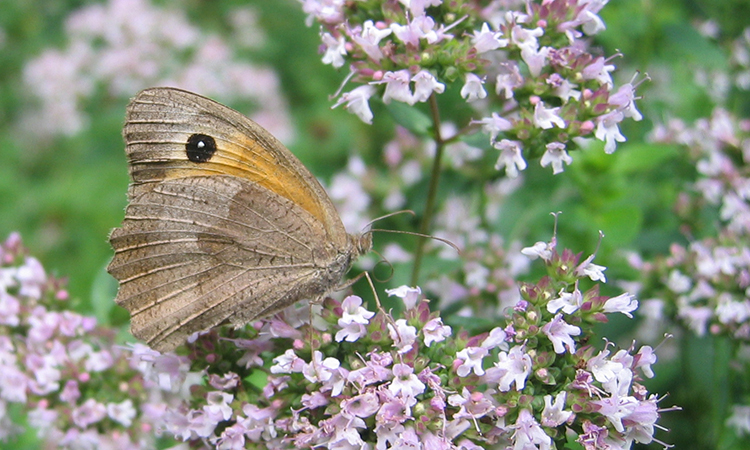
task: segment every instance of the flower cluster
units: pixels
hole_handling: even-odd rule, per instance
[[[750,28],[746,28],[738,37],[725,46],[721,39],[721,31],[716,23],[710,20],[698,25],[698,31],[708,38],[725,47],[729,56],[728,67],[717,68],[713,66],[696,67],[695,74],[695,83],[704,88],[713,101],[719,104],[726,104],[730,101],[733,88],[746,91],[750,90]]]
[[[528,158],[540,158],[542,166],[551,166],[555,175],[573,161],[567,150],[576,149],[574,138],[593,137],[605,142],[605,151],[610,154],[625,137],[619,132],[619,123],[626,118],[640,120],[641,116],[635,106],[635,83],[631,81],[615,89],[611,74],[615,69],[611,59],[591,54],[585,38],[606,28],[597,14],[607,1],[491,2],[490,6],[482,6],[478,1],[406,0],[387,2],[347,2],[336,0],[300,0],[311,24],[316,19],[321,27],[323,62],[338,68],[348,64],[351,73],[347,79],[361,85],[340,95],[335,106],[343,105],[365,122],[371,123],[373,115],[369,105],[370,98],[377,95],[386,103],[394,101],[415,105],[447,91],[454,84],[461,85],[459,95],[474,106],[481,118],[461,125],[480,126],[490,136],[489,144],[501,152],[496,166],[512,177],[524,169]],[[461,131],[443,138],[449,142],[461,137]]]
[[[251,102],[255,108],[252,117],[282,140],[288,140],[291,135],[291,126],[276,75],[270,69],[240,61],[236,56],[233,46],[252,45],[260,41],[252,10],[241,8],[232,11],[228,20],[236,29],[236,42],[228,42],[217,35],[206,34],[189,22],[184,12],[179,9],[159,9],[146,0],[110,0],[103,4],[94,4],[79,9],[67,18],[65,25],[68,42],[64,49],[49,49],[27,63],[24,69],[24,80],[29,90],[39,102],[40,108],[24,119],[35,133],[53,134],[60,133],[71,135],[85,128],[88,121],[87,104],[99,96],[129,98],[143,88],[158,85],[176,86],[218,98],[238,98]]]
[[[550,274],[537,283],[522,285],[521,298],[509,312],[509,319],[475,336],[446,325],[417,288],[403,286],[386,292],[403,300],[403,314],[369,311],[358,296],[350,296],[339,302],[329,298],[317,310],[311,325],[305,308],[292,307],[277,316],[238,330],[223,328],[200,335],[187,348],[192,370],[206,370],[204,383],[191,387],[191,400],[164,413],[165,429],[191,445],[209,444],[220,449],[263,448],[392,448],[477,449],[492,446],[532,449],[561,448],[572,439],[587,448],[629,449],[633,442],[651,443],[659,414],[658,399],[639,383],[641,374],[651,378],[655,356],[650,346],[613,351],[611,342],[598,351],[588,343],[594,325],[607,320],[606,315],[617,312],[630,316],[638,302],[627,293],[611,298],[599,295],[598,285],[582,293],[577,286],[586,279],[604,281],[603,268],[566,251],[559,255],[553,243],[540,243],[523,251],[528,255],[542,257]]]
[[[660,322],[662,328],[671,320],[677,320],[700,337],[707,332],[714,334],[727,334],[742,341],[750,340],[750,245],[750,204],[747,199],[750,174],[747,163],[750,158],[750,120],[738,121],[722,109],[716,109],[710,119],[698,120],[694,127],[689,127],[679,120],[672,120],[665,126],[658,126],[652,137],[657,142],[681,145],[694,163],[699,177],[690,191],[682,194],[677,205],[678,213],[688,220],[701,210],[712,210],[711,216],[719,219],[719,229],[714,232],[693,224],[690,234],[708,234],[704,239],[695,239],[686,247],[673,243],[669,257],[644,262],[636,257],[631,258],[631,264],[642,272],[642,292],[650,297],[647,318],[651,328]]]
[[[99,326],[94,318],[73,312],[63,281],[49,276],[37,259],[26,255],[18,234],[12,234],[0,247],[0,389],[0,440],[4,441],[23,431],[22,425],[12,422],[18,417],[5,413],[13,410],[22,411],[29,426],[35,429],[40,440],[64,448],[104,448],[135,449],[152,447],[167,403],[179,399],[175,389],[179,364],[175,355],[158,355],[162,369],[158,372],[147,373],[131,363],[131,351],[114,344],[114,329]],[[182,368],[188,367],[183,360]]]

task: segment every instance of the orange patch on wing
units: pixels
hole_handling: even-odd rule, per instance
[[[228,140],[216,139],[217,151],[209,161],[198,163],[191,162],[186,158],[178,162],[172,161],[164,174],[164,179],[198,176],[230,175],[253,182],[295,203],[307,211],[322,223],[326,223],[325,215],[322,206],[312,190],[297,173],[294,167],[290,167],[286,161],[280,160],[277,156],[278,152],[268,150],[258,142],[238,132]]]

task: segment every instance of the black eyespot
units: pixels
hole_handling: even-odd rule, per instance
[[[210,136],[202,134],[193,134],[188,139],[186,145],[186,153],[189,160],[198,163],[208,162],[217,150],[215,140]]]

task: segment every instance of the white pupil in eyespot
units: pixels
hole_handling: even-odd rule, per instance
[[[200,148],[206,147],[205,146],[205,145],[204,141],[200,141],[197,143],[197,147]]]

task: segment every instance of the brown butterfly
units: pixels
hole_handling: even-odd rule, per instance
[[[355,259],[372,248],[371,234],[348,235],[334,206],[319,182],[288,149],[263,128],[236,111],[198,94],[172,88],[150,88],[139,93],[128,105],[124,130],[131,182],[128,193],[129,201],[122,226],[111,233],[110,241],[116,253],[107,270],[120,282],[116,302],[130,311],[132,333],[158,351],[172,350],[191,334],[228,322],[237,326],[274,313],[302,299],[318,299],[338,286]]]

